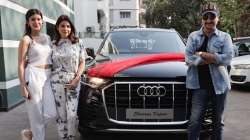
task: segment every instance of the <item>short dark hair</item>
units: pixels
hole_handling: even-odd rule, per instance
[[[79,39],[80,38],[76,37],[75,33],[76,31],[74,26],[70,19],[67,15],[63,15],[59,16],[59,17],[56,22],[55,29],[55,38],[54,36],[55,41],[55,45],[58,45],[58,43],[61,38],[59,31],[56,29],[58,28],[60,23],[64,21],[70,22],[69,23],[71,28],[71,32],[68,37],[68,38],[72,43],[73,44],[77,43],[78,41],[79,43]]]
[[[36,14],[40,15],[43,20],[43,16],[40,10],[36,9],[30,9],[26,12],[25,19],[26,19],[25,28],[24,35],[27,35],[31,37],[31,29],[29,25],[28,24],[29,18],[34,15]]]

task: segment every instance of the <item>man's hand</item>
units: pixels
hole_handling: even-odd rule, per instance
[[[215,55],[211,53],[206,52],[202,52],[200,56],[204,59],[205,63],[205,64],[209,64],[214,63],[216,62],[215,57]]]
[[[203,58],[204,62],[204,64],[208,64],[215,63],[216,62],[215,55],[211,53],[205,52],[196,52],[196,54]]]

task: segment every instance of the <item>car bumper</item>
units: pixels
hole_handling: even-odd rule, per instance
[[[133,122],[119,121],[111,119],[110,118],[107,114],[107,110],[105,108],[105,104],[104,104],[102,96],[98,90],[90,88],[91,87],[85,86],[81,88],[83,89],[80,95],[78,112],[79,122],[79,132],[84,135],[84,133],[95,132],[118,133],[124,133],[122,132],[131,133],[129,132],[143,133],[147,132],[152,133],[162,133],[160,132],[169,133],[187,133],[188,121],[188,120],[170,123],[168,122],[159,122],[161,121],[150,122],[146,119],[145,122]],[[212,125],[211,126],[211,121],[207,120],[208,121],[204,121],[202,128],[202,132],[207,132],[211,131]]]
[[[250,82],[250,69],[238,69],[232,68],[230,72],[231,83],[234,84],[242,85],[249,84]]]

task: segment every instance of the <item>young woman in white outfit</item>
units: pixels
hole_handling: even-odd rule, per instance
[[[82,74],[84,69],[85,63],[84,57],[85,51],[83,45],[75,35],[75,29],[73,25],[68,16],[62,14],[58,19],[56,23],[56,36],[55,41],[53,46],[52,57],[52,74],[51,78],[52,90],[55,96],[57,110],[58,112],[57,124],[58,128],[58,132],[60,140],[71,140],[75,139],[77,127],[77,110],[80,80]]]
[[[20,82],[21,94],[26,100],[26,104],[31,130],[22,131],[22,135],[23,139],[31,140],[31,136],[33,140],[45,140],[45,127],[47,122],[52,118],[56,117],[56,111],[54,97],[52,91],[50,82],[51,66],[52,62],[51,61],[51,42],[49,36],[40,32],[42,27],[42,14],[39,10],[35,9],[31,9],[27,11],[26,16],[25,34],[20,41],[18,52],[18,70],[19,78]]]

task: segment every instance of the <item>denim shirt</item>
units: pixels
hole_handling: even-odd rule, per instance
[[[215,30],[211,35],[209,38],[207,46],[207,52],[212,53],[216,56],[215,57],[216,62],[211,64],[209,64],[209,68],[213,84],[216,94],[223,94],[228,92],[231,88],[230,82],[229,75],[227,71],[227,66],[231,64],[231,62],[233,55],[233,46],[231,38],[229,34],[218,30],[219,29],[215,29]],[[186,62],[188,66],[186,82],[186,87],[189,89],[198,89],[200,88],[198,75],[198,70],[196,65],[194,65],[199,57],[200,56],[195,55],[196,51],[200,48],[205,38],[203,33],[203,29],[201,28],[200,30],[192,32],[189,36],[187,41],[185,53],[185,62]],[[201,58],[201,60],[200,64],[203,60]]]

